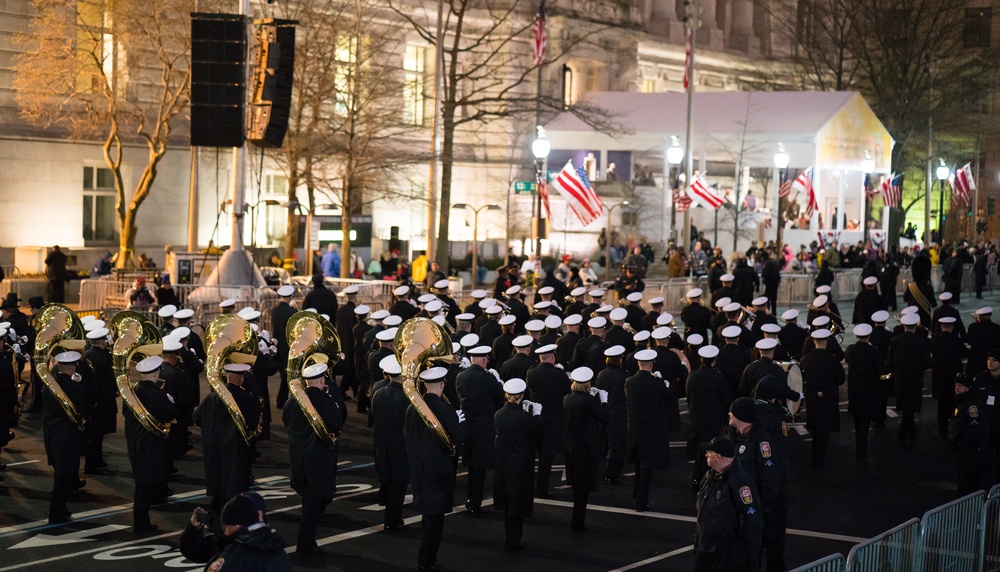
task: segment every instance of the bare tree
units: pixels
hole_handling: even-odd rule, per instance
[[[23,119],[44,128],[59,129],[73,137],[102,140],[105,163],[112,172],[116,194],[116,212],[120,230],[117,266],[133,266],[138,211],[153,189],[157,171],[178,122],[189,101],[190,14],[194,4],[187,0],[149,3],[136,0],[32,0],[37,16],[31,20],[29,31],[14,38],[22,53],[15,62],[13,86]],[[126,189],[122,176],[123,146],[135,142],[145,144],[149,152],[139,180],[133,189]]]

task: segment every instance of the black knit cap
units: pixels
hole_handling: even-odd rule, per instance
[[[1000,361],[1000,348],[995,348],[991,350],[990,350],[987,355],[988,358],[992,358],[998,361]]]
[[[732,403],[730,411],[737,419],[746,423],[754,423],[756,420],[756,407],[753,400],[748,397],[742,397],[737,399]]]
[[[259,522],[258,509],[252,498],[242,494],[228,501],[223,508],[221,515],[221,521],[223,525],[230,525],[249,526]]]

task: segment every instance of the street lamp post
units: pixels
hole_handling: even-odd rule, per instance
[[[945,182],[948,178],[950,174],[950,170],[945,164],[944,159],[939,159],[940,163],[936,170],[936,175],[939,181],[940,192],[939,199],[939,222],[938,226],[939,236],[939,240],[943,245],[944,241],[943,231],[944,217],[943,207]]]
[[[863,227],[863,240],[867,241],[869,237],[869,220],[871,217],[871,198],[868,193],[867,186],[864,190],[864,202],[863,219],[862,223]],[[864,158],[861,163],[862,170],[865,176],[866,185],[870,180],[870,176],[874,171],[876,162],[872,159],[870,151],[866,149]]]
[[[470,209],[474,214],[473,237],[472,267],[471,269],[471,282],[472,288],[475,288],[477,283],[478,259],[478,218],[480,211],[485,210],[498,211],[503,209],[499,205],[493,204],[484,205],[477,208],[465,203],[455,203],[451,208],[457,210]]]
[[[606,246],[606,256],[605,281],[610,280],[610,271],[612,263],[610,252],[611,247],[610,234],[612,212],[617,208],[629,204],[629,200],[625,200],[620,203],[612,206],[608,210],[607,226],[608,232],[608,238]]]
[[[541,221],[542,217],[541,193],[542,187],[546,183],[544,172],[545,162],[551,149],[551,145],[550,141],[546,139],[544,129],[541,125],[536,126],[537,134],[531,145],[532,153],[535,159],[536,183],[536,190],[533,211],[538,214],[534,218],[535,226],[534,230],[535,236],[535,252],[536,260],[540,266],[541,260],[541,251],[542,229]]]
[[[671,146],[666,149],[665,153],[667,161],[670,166],[669,181],[664,182],[665,190],[669,186],[671,194],[676,185],[676,181],[674,173],[679,166],[684,157],[684,150],[679,144],[679,140],[677,136],[671,136],[672,141]],[[671,196],[671,236],[676,232],[676,202]]]
[[[783,249],[782,238],[784,222],[783,217],[783,211],[781,202],[781,184],[783,176],[787,177],[787,169],[790,161],[790,157],[786,152],[783,143],[779,143],[779,148],[774,157],[774,164],[778,172],[778,179],[777,200],[778,208],[777,219],[778,223],[776,236],[776,240],[778,251],[778,256],[783,258]]]

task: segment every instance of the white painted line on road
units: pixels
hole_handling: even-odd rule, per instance
[[[103,526],[96,528],[57,535],[39,534],[31,538],[25,540],[9,548],[10,549],[36,548],[83,542],[88,542],[94,540],[92,537],[129,528],[129,526],[112,524]]]
[[[12,463],[7,463],[6,467],[11,467],[23,465],[37,463],[41,461],[36,459],[37,460],[32,460],[16,462]]]
[[[624,572],[645,566],[649,564],[691,551],[695,548],[692,544],[678,549],[631,564],[623,567],[612,570],[609,572]]]
[[[887,408],[886,411],[886,415],[890,418],[894,418],[898,417],[898,415],[893,408]]]

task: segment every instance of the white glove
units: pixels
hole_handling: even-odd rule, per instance
[[[457,410],[456,409],[457,418],[458,416],[459,423],[461,423],[465,422],[466,418],[462,410],[461,409]]]
[[[196,356],[197,356],[197,354],[193,348],[188,348],[191,353]]]
[[[470,360],[466,357],[462,357],[459,362],[460,368],[464,370],[465,369],[467,369],[472,366]]]
[[[608,391],[604,390],[598,390],[598,395],[599,399],[602,404],[606,404],[608,401]]]
[[[522,400],[521,405],[522,403],[522,409],[526,412],[531,413],[532,409],[533,402],[529,400]]]
[[[658,371],[653,371],[652,374],[655,377],[663,379],[662,378],[662,374]]]
[[[555,364],[555,368],[556,367],[562,370],[565,370],[565,367],[561,364]]]
[[[542,410],[542,404],[538,403],[532,403],[532,412],[531,412],[533,416],[538,416],[541,414]]]
[[[259,351],[261,354],[265,354],[269,352],[268,345],[266,342],[260,340],[259,345]]]
[[[170,393],[166,394],[169,401],[173,404],[175,403],[175,399],[174,398]]]
[[[800,401],[805,399],[805,394],[802,392],[800,392]]]
[[[15,343],[12,348],[14,352],[15,353],[20,354],[21,352],[20,344]]]
[[[599,389],[595,387],[591,387],[589,391],[590,395],[593,396],[597,396],[600,390]]]
[[[504,382],[503,381],[500,377],[499,373],[495,369],[491,368],[488,371],[495,377],[498,382],[502,384]]]
[[[71,379],[75,382],[79,382],[78,383],[82,381],[82,377],[81,374],[75,372],[71,375]]]
[[[275,355],[277,351],[277,349],[275,345],[270,345],[268,350],[271,355]],[[342,358],[340,359],[343,359],[343,354],[341,354]]]
[[[262,330],[259,335],[259,337],[265,341],[270,342],[271,342],[271,338],[269,332],[266,330]]]
[[[665,387],[666,386],[669,390],[670,386],[670,382],[668,380],[664,380]]]

